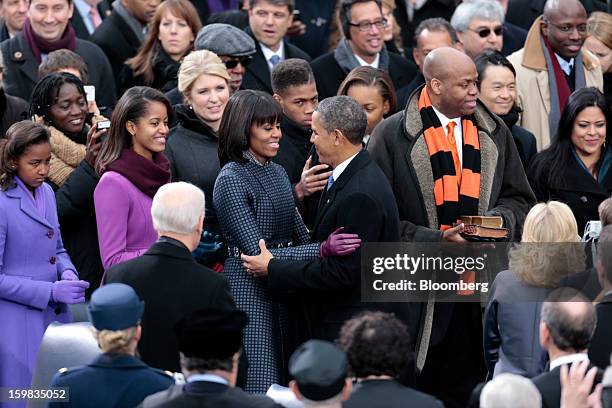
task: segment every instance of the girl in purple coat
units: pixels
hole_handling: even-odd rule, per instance
[[[169,162],[163,153],[169,131],[168,122],[172,111],[170,103],[160,91],[146,87],[134,87],[126,91],[117,104],[112,115],[108,139],[103,145],[98,158],[96,170],[101,177],[94,193],[94,200],[101,258],[105,269],[141,255],[157,240],[157,234],[153,227],[151,212],[152,198],[160,187],[170,181],[171,174]]]
[[[53,190],[44,182],[49,173],[51,150],[48,131],[42,126],[29,121],[21,121],[8,128],[6,139],[0,141],[0,386],[26,388],[30,385],[37,352],[45,330],[52,321],[69,322],[71,318],[66,304],[84,303],[85,290],[90,286],[87,282],[79,280],[75,268],[62,245]]]

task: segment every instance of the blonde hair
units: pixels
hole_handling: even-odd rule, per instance
[[[181,64],[178,74],[178,90],[185,96],[190,92],[196,80],[203,74],[219,76],[227,81],[231,79],[224,64],[216,54],[207,50],[199,50],[190,53],[186,56]]]
[[[130,344],[136,333],[137,326],[133,326],[122,330],[103,330],[99,331],[95,330],[94,334],[97,340],[101,350],[105,353],[113,353],[130,354]]]
[[[523,228],[522,243],[511,250],[509,256],[509,268],[517,277],[523,283],[536,286],[553,287],[557,285],[562,277],[570,273],[579,272],[585,268],[585,254],[580,241],[576,220],[571,210],[566,204],[555,201],[535,205],[527,215]]]
[[[593,12],[587,21],[587,32],[589,36],[593,36],[604,44],[608,48],[612,49],[612,17],[609,13],[603,12]]]

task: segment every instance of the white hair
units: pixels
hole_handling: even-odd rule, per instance
[[[540,408],[542,404],[542,398],[540,393],[531,380],[516,374],[504,373],[496,376],[483,387],[479,400],[481,408]]]
[[[458,5],[453,14],[450,21],[451,26],[458,32],[465,32],[469,27],[472,20],[476,18],[487,21],[498,21],[503,24],[504,20],[504,13],[502,7],[497,1],[487,0],[468,0],[470,1],[465,1]]]
[[[197,187],[189,183],[183,182],[174,182],[161,186],[153,198],[151,213],[154,227],[157,232],[171,232],[179,234],[189,234],[195,231],[199,226],[197,225],[200,218],[204,214],[205,202],[204,193]]]

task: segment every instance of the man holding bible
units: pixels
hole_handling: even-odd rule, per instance
[[[424,61],[423,72],[426,83],[411,95],[405,110],[386,119],[375,130],[367,150],[387,177],[392,187],[399,211],[402,242],[463,242],[464,224],[453,226],[460,216],[500,216],[511,240],[520,237],[521,226],[528,211],[535,201],[510,132],[500,119],[488,111],[478,99],[477,72],[474,64],[468,56],[453,48],[443,47],[430,52]],[[464,407],[475,385],[484,380],[485,372],[483,361],[481,313],[479,305],[467,303],[436,303],[432,292],[427,303],[414,303],[411,309],[410,334],[416,341],[417,388],[441,399],[447,407]]]

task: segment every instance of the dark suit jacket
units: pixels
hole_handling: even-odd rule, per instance
[[[313,241],[323,241],[337,228],[344,226],[346,233],[356,233],[365,242],[397,242],[399,238],[399,217],[392,191],[384,175],[366,151],[360,151],[332,186],[322,197],[313,232]],[[361,248],[351,255],[340,257],[331,257],[309,261],[296,261],[272,259],[269,264],[268,284],[272,290],[299,290],[303,295],[308,323],[313,337],[334,340],[342,324],[356,313],[368,307],[360,302],[361,258]]]
[[[538,390],[539,390],[542,397],[542,408],[559,408],[560,406],[561,395],[560,372],[560,367],[556,367],[556,368],[531,379]],[[594,381],[593,388],[599,383],[601,382],[602,372],[598,372]]]
[[[612,351],[612,294],[607,294],[596,307],[597,315],[597,326],[589,347],[589,358],[591,362],[600,368],[603,369],[610,365],[610,358]]]
[[[319,101],[328,97],[336,95],[339,87],[348,74],[340,66],[334,58],[334,52],[332,51],[314,60],[311,64],[316,79]],[[394,86],[397,90],[410,83],[416,75],[418,71],[415,65],[411,62],[397,54],[389,53],[389,74],[392,80]]]
[[[188,383],[184,386],[176,385],[166,390],[150,396],[145,399],[140,407],[147,408],[283,408],[266,396],[248,394],[239,388],[232,387],[222,384],[204,381],[197,381],[199,382]]]
[[[4,76],[5,92],[29,101],[35,85],[38,81],[38,64],[27,43],[23,33],[20,33],[0,45],[4,60]],[[106,57],[100,48],[91,42],[77,38],[74,52],[81,56],[87,65],[89,72],[90,84],[95,86],[99,90],[96,94],[96,101],[100,109],[114,106],[116,98],[111,68]]]
[[[507,56],[523,48],[524,46],[527,35],[527,31],[524,29],[507,21],[503,23],[503,43],[502,54]]]
[[[407,407],[432,408],[443,408],[443,403],[434,397],[411,388],[404,386],[393,380],[366,380],[355,385],[349,399],[342,406],[346,408],[402,408]]]
[[[263,91],[272,94],[271,77],[271,72],[258,41],[253,35],[248,27],[245,31],[252,37],[256,45],[256,51],[251,62],[246,68],[241,87],[241,89],[250,89]],[[306,53],[290,43],[286,39],[283,41],[284,49],[284,59],[295,58],[300,58],[310,62],[311,58]]]
[[[75,31],[77,37],[83,39],[88,40],[91,34],[89,33],[81,15],[78,10],[76,6],[74,6],[74,11],[70,23]],[[110,15],[111,11],[110,5],[107,0],[102,0],[97,5],[98,12],[102,20],[106,19],[107,16]]]
[[[19,121],[26,119],[28,115],[29,105],[25,100],[6,94],[2,88],[0,88],[0,116],[1,120],[0,125],[0,138],[4,138],[7,130],[13,124]]]
[[[113,11],[102,23],[90,37],[90,41],[98,45],[105,53],[110,63],[115,84],[118,90],[118,78],[125,61],[136,54],[141,44],[142,43],[126,22],[116,11]]]
[[[426,19],[434,17],[440,17],[450,21],[455,9],[457,1],[453,0],[429,0],[419,9],[414,12],[413,20],[409,22],[405,1],[397,1],[394,16],[401,30],[402,41],[404,47],[407,51],[407,56],[412,54],[408,51],[412,49],[414,45],[414,32],[419,23]]]
[[[143,335],[138,347],[143,361],[153,367],[179,372],[179,359],[177,342],[173,333],[173,326],[182,315],[203,308],[215,305],[222,307],[235,307],[226,279],[222,276],[196,262],[187,248],[177,241],[171,240],[172,242],[159,241],[140,257],[114,266],[106,271],[105,283],[119,282],[132,286],[138,295],[145,303],[145,311],[142,319]]]

